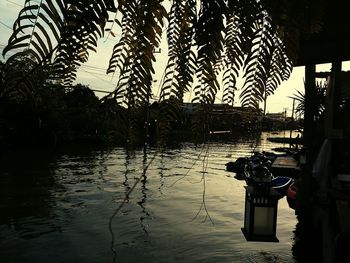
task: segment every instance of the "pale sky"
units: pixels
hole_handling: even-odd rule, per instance
[[[108,66],[109,59],[112,53],[113,46],[118,42],[119,36],[114,37],[110,36],[99,41],[97,53],[90,52],[90,57],[88,62],[82,65],[78,72],[78,77],[76,83],[81,83],[87,85],[92,89],[107,91],[113,91],[116,84],[117,76],[115,77],[105,75],[105,71]],[[289,97],[296,93],[296,90],[304,91],[304,67],[295,67],[290,77],[287,81],[282,82],[273,95],[268,98],[267,112],[282,112],[286,110],[289,117],[291,115],[293,101]],[[12,32],[12,26],[25,0],[0,0],[0,49],[1,53],[7,42],[8,38]],[[154,68],[156,72],[153,92],[155,95],[159,95],[159,87],[162,76],[163,70],[166,64],[166,46],[162,45],[160,54],[157,54],[157,63]],[[329,71],[331,67],[330,64],[317,65],[317,71]],[[236,93],[235,105],[239,105],[239,93]],[[238,80],[238,88],[242,87],[244,80]],[[102,93],[95,93],[100,97],[106,94]],[[190,99],[190,94],[186,94],[185,99]],[[218,93],[217,98],[221,99],[221,93]],[[114,33],[119,34],[116,28]],[[218,99],[215,103],[221,103]],[[0,60],[4,61],[3,56]],[[349,65],[347,62],[345,65]]]

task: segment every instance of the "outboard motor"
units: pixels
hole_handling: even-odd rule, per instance
[[[269,191],[269,190],[271,187],[272,175],[269,169],[265,166],[263,165],[259,165],[261,166],[257,166],[252,169],[250,180],[252,185],[254,186],[256,190],[261,191]]]

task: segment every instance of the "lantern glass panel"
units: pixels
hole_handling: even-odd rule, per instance
[[[255,207],[254,226],[254,234],[259,235],[273,235],[274,233],[274,207]]]

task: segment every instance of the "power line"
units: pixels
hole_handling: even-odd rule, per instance
[[[87,70],[83,69],[81,69],[88,73],[97,75],[101,76],[110,77],[110,76],[104,73],[101,73],[88,71],[88,68]],[[78,69],[79,71],[79,68]]]
[[[107,69],[100,67],[95,66],[87,65],[82,64],[81,67],[84,67],[89,69],[90,70],[96,70],[106,72],[107,70]]]
[[[23,5],[17,3],[9,0],[5,0],[10,3],[18,6],[23,7]]]
[[[106,83],[113,85],[115,84],[113,83],[108,81],[98,76],[93,73],[87,71],[83,69],[80,69],[83,71],[93,76],[94,77],[103,81]]]
[[[91,90],[95,92],[103,93],[110,94],[111,92],[112,91],[107,91],[95,89],[88,88]]]
[[[0,25],[1,24],[12,31],[14,29],[3,22],[1,21],[0,21]]]

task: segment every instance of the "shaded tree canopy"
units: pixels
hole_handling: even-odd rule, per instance
[[[120,33],[121,39],[114,47],[106,74],[119,74],[115,89],[107,98],[113,98],[121,105],[131,108],[138,107],[148,103],[151,93],[155,59],[154,49],[159,47],[162,37],[162,33],[166,31],[168,46],[168,60],[161,86],[160,101],[177,100],[181,102],[185,93],[192,90],[194,103],[212,104],[219,89],[223,89],[223,102],[232,103],[238,90],[236,80],[242,70],[245,82],[239,94],[242,105],[255,107],[269,95],[273,94],[278,85],[289,77],[298,52],[299,39],[321,30],[327,0],[282,0],[278,1],[266,0],[175,0],[171,1],[155,0],[45,0],[37,1],[25,0],[23,8],[13,26],[13,32],[3,52],[4,57],[9,51],[17,51],[16,56],[22,52],[29,53],[34,63],[42,68],[50,67],[50,79],[69,86],[76,77],[76,72],[80,65],[88,60],[90,52],[96,50],[98,39],[109,34]],[[22,79],[17,81],[2,82],[0,94],[5,90],[14,89],[20,85],[32,85]]]

